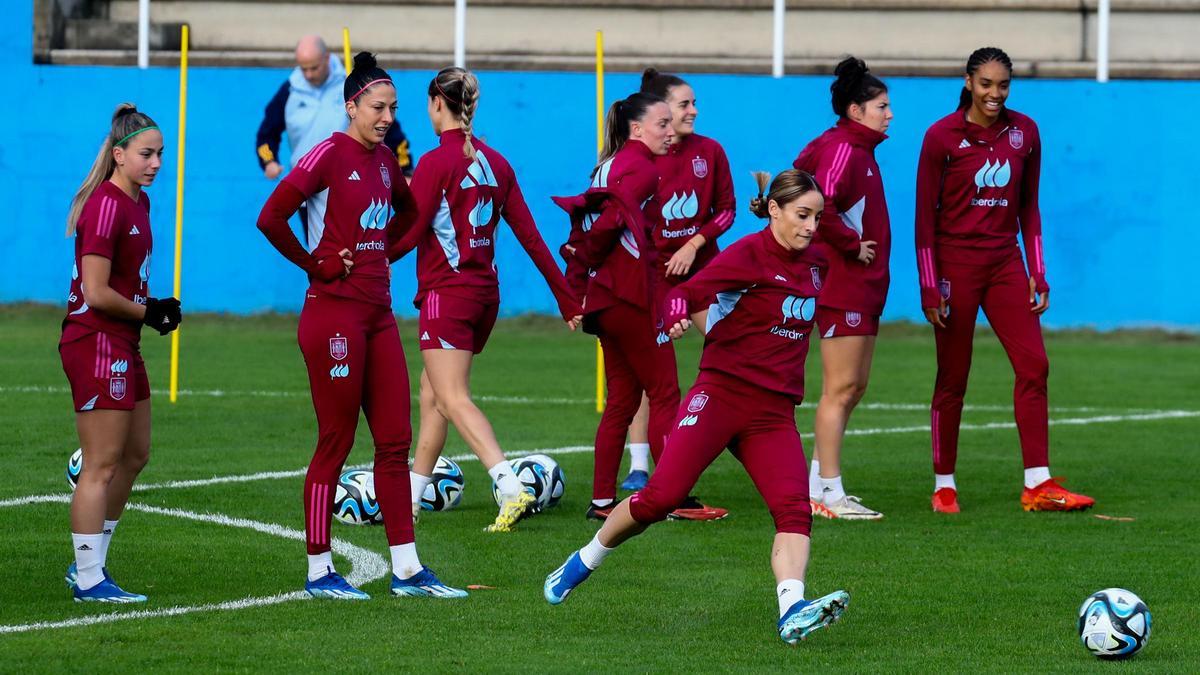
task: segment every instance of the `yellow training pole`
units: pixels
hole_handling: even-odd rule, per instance
[[[180,80],[178,156],[174,258],[174,275],[173,296],[177,299],[181,297],[181,277],[184,189],[187,89],[188,50],[189,44],[189,25],[183,24],[182,29],[180,60]],[[170,364],[169,402],[176,403],[178,396],[178,378],[180,331],[178,327],[172,334]]]
[[[604,119],[605,115],[604,98],[603,30],[596,30],[596,94],[597,126],[597,157],[602,153],[604,144]],[[596,345],[596,412],[603,413],[605,406],[605,377],[603,355],[603,350],[600,342],[597,338]]]
[[[350,35],[348,27],[343,27],[343,43],[344,61],[346,72],[349,73],[352,69],[351,46],[350,39]]]

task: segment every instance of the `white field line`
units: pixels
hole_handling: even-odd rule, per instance
[[[78,627],[136,619],[167,617],[200,612],[225,611],[267,606],[310,597],[304,590],[267,596],[251,597],[218,603],[93,615],[58,621],[10,625],[0,625],[0,634],[11,634],[50,629]],[[304,532],[275,524],[211,513],[200,513],[192,511],[139,504],[131,504],[127,507],[132,510],[251,530],[287,539],[304,541]],[[346,579],[356,587],[377,580],[389,573],[388,563],[378,554],[335,538],[330,541],[333,551],[349,560],[352,568]],[[49,499],[49,494],[25,499],[24,503],[70,502],[70,495],[57,495],[58,499]],[[14,499],[0,505],[11,506]]]
[[[197,390],[181,389],[178,395],[223,398],[310,398],[310,392],[295,390]],[[492,395],[474,395],[472,399],[478,402],[523,405],[594,405],[594,399],[586,398],[506,396]],[[857,410],[901,411],[929,411],[929,403],[903,403],[865,402],[858,405]],[[1066,413],[1121,412],[1157,412],[1151,409],[1141,409],[1078,406],[1074,407],[1051,407],[1049,412]],[[69,388],[64,386],[27,386],[0,386],[0,393],[70,393]],[[1012,410],[1012,405],[986,404],[965,404],[964,411],[1007,412]],[[799,408],[812,409],[816,407],[815,402],[805,402]],[[161,396],[166,392],[152,390],[153,394]]]

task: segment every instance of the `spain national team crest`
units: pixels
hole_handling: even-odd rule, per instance
[[[1024,135],[1022,130],[1013,128],[1009,130],[1009,141],[1012,148],[1018,150],[1023,147]]]
[[[123,400],[126,394],[127,389],[125,377],[110,377],[109,394],[113,400],[118,401]]]
[[[383,183],[385,188],[391,189],[392,185],[389,172],[385,164],[380,164],[379,168],[381,177]]]
[[[861,313],[851,311],[847,311],[845,315],[846,324],[852,328],[858,327],[861,323]]]
[[[812,284],[816,290],[820,291],[822,287],[822,284],[819,266],[812,266],[810,269]]]
[[[943,300],[949,300],[951,293],[951,284],[949,280],[943,279],[938,282],[939,292]]]
[[[344,360],[348,354],[348,345],[347,338],[338,336],[340,337],[329,338],[329,348],[330,356],[336,360]]]
[[[697,178],[705,178],[708,174],[708,167],[707,160],[701,157],[697,157],[692,160],[692,165],[694,176]]]
[[[690,400],[687,408],[688,412],[695,413],[701,411],[705,406],[709,398],[706,394],[695,394]]]

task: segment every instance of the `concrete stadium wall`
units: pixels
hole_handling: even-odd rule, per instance
[[[1042,209],[1053,303],[1046,325],[1112,327],[1159,324],[1200,330],[1200,305],[1195,300],[1192,264],[1200,244],[1200,217],[1184,203],[1195,185],[1195,142],[1189,114],[1200,101],[1200,82],[1126,81],[1107,83],[1042,80],[1016,81],[1009,104],[1038,120],[1044,143]],[[11,101],[0,113],[0,200],[10,212],[4,245],[0,250],[0,301],[63,302],[68,287],[72,247],[62,233],[69,200],[91,163],[115,103],[130,99],[158,120],[168,141],[165,165],[151,193],[156,241],[151,283],[158,296],[170,293],[177,151],[178,70],[170,68],[35,66],[31,64],[31,8],[25,5],[0,28],[0,66],[12,76]],[[188,311],[252,312],[300,308],[305,279],[266,243],[254,226],[258,212],[273,186],[260,175],[253,154],[254,136],[263,106],[287,73],[278,69],[193,69],[190,74],[186,171],[183,300]],[[548,196],[581,191],[594,158],[594,81],[583,73],[480,73],[484,95],[475,129],[513,163],[545,239],[554,247],[565,238],[567,223]],[[834,121],[828,107],[828,77],[689,76],[700,98],[699,131],[722,141],[730,156],[740,205],[746,203],[753,188],[750,171],[785,169],[803,144]],[[911,229],[916,158],[925,128],[952,108],[960,85],[952,79],[903,78],[890,81],[896,116],[889,140],[878,149],[894,228],[893,285],[885,319],[920,319]],[[552,297],[510,233],[499,238],[504,315],[553,311]],[[435,141],[425,117],[423,92],[431,72],[393,72],[401,95],[399,115],[417,153],[429,150]],[[396,312],[412,316],[413,265],[408,259],[394,269]],[[727,243],[762,226],[742,208]],[[636,78],[619,74],[606,81],[611,97],[633,89]]]

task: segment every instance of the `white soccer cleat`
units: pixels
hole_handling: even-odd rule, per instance
[[[813,509],[813,513],[830,519],[861,520],[877,520],[882,518],[883,514],[865,507],[859,497],[846,495],[839,500],[829,503],[810,500]]]

